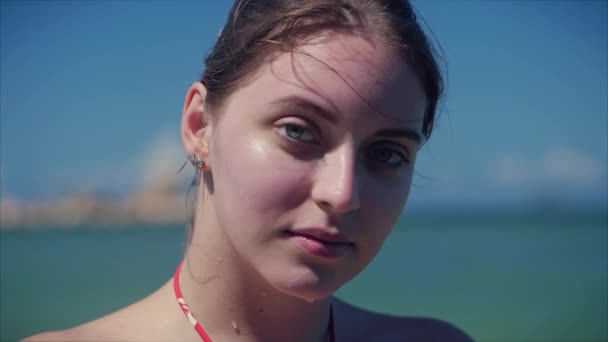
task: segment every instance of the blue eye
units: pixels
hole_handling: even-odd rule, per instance
[[[403,148],[395,148],[385,145],[380,146],[374,146],[370,147],[367,153],[368,159],[373,163],[378,165],[382,167],[397,168],[409,162],[405,155],[401,150]]]
[[[281,134],[292,140],[295,140],[300,142],[311,143],[316,143],[316,138],[309,132],[307,128],[301,125],[290,123],[280,126]]]

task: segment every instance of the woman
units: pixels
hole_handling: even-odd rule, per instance
[[[395,317],[362,310],[332,297],[333,293],[367,266],[379,250],[406,203],[418,148],[431,135],[436,105],[442,90],[441,78],[433,54],[408,2],[381,0],[256,1],[237,1],[209,58],[201,82],[194,83],[187,92],[182,115],[181,135],[186,154],[196,171],[196,198],[185,257],[172,279],[152,295],[118,312],[69,330],[38,335],[27,340],[120,341],[411,341],[470,341],[464,333],[446,323],[430,319]]]

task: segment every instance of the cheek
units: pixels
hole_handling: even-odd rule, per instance
[[[406,203],[411,183],[411,174],[396,183],[386,184],[379,185],[376,181],[368,185],[365,206],[365,225],[369,243],[373,245],[373,248],[379,249],[382,244],[392,229],[400,215]]]
[[[277,217],[305,201],[309,193],[310,165],[293,159],[277,147],[274,141],[266,136],[249,135],[239,140],[232,139],[218,143],[218,146],[226,146],[223,150],[217,152],[217,167],[214,167],[215,196],[220,210],[228,214],[237,221],[231,224],[241,225],[245,222],[249,225],[276,225]]]

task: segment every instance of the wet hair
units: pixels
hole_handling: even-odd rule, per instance
[[[413,8],[408,0],[237,0],[229,13],[228,19],[211,51],[205,61],[205,68],[201,80],[207,90],[205,101],[206,111],[219,112],[228,97],[254,75],[257,70],[277,53],[284,52],[293,52],[304,40],[326,32],[335,32],[348,34],[371,33],[374,38],[378,38],[399,55],[411,66],[425,93],[426,103],[422,132],[424,139],[430,138],[435,120],[437,105],[443,93],[443,80],[437,61],[438,56],[427,38],[418,21]],[[190,242],[194,220],[194,205],[188,210],[190,214],[186,245]],[[200,171],[194,178],[190,191],[200,183]]]

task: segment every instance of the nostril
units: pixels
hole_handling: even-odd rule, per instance
[[[317,202],[320,207],[325,210],[328,210],[332,208],[332,205],[327,201],[319,201]]]

